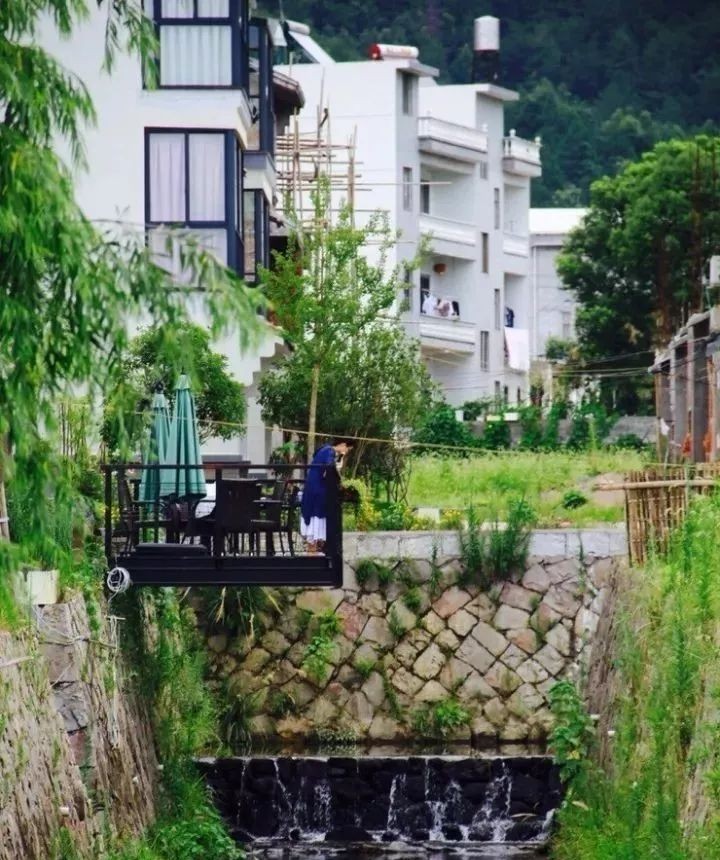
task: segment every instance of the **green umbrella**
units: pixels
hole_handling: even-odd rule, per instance
[[[148,444],[144,460],[146,464],[155,464],[163,462],[170,431],[170,420],[167,401],[163,393],[158,391],[154,397],[152,406],[153,416],[149,434]],[[143,469],[139,495],[139,501],[153,505],[158,502],[160,494],[160,477],[158,469]]]
[[[178,381],[173,412],[168,441],[162,460],[163,466],[179,466],[183,468],[163,468],[159,470],[160,496],[174,501],[198,499],[206,496],[206,486],[203,469],[195,467],[201,463],[200,448],[194,401],[191,391],[188,377],[184,373]]]

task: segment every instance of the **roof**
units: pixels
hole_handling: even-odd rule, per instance
[[[588,210],[584,208],[530,208],[529,213],[529,230],[531,234],[565,235],[578,226]]]

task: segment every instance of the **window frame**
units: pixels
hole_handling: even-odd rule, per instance
[[[270,264],[270,204],[262,189],[243,189],[242,194],[244,200],[246,195],[253,195],[253,233],[254,249],[253,253],[254,265],[254,271],[246,271],[245,266],[245,258],[243,257],[244,279],[251,284],[256,284],[258,280],[258,273],[259,267],[268,268]],[[244,219],[243,221],[243,236],[244,234]],[[245,237],[246,243],[250,237]],[[244,215],[244,203],[243,205],[243,217]]]
[[[499,231],[501,220],[501,206],[500,191],[499,187],[494,187],[493,192],[493,201],[494,223],[494,229]]]
[[[502,315],[502,301],[501,290],[498,288],[494,288],[494,325],[495,331],[501,331],[503,322]]]
[[[415,109],[416,77],[406,72],[400,72],[401,80],[401,105],[402,115],[411,117],[415,116],[416,110]]]
[[[413,167],[403,166],[402,171],[402,197],[403,211],[412,212],[414,204],[413,185]]]
[[[258,62],[258,93],[252,93],[250,85],[250,71],[248,63],[248,98],[251,108],[256,101],[258,106],[259,140],[258,151],[266,152],[274,156],[275,144],[275,118],[273,85],[272,42],[266,19],[253,17],[250,21],[248,35],[248,62],[256,54]],[[253,31],[257,33],[257,46],[253,46]]]
[[[420,187],[420,213],[422,214],[431,215],[431,191],[430,180],[421,180]]]
[[[226,129],[194,127],[190,128],[166,127],[144,127],[144,196],[146,237],[153,230],[163,226],[174,226],[189,230],[226,230],[227,253],[226,266],[241,274],[239,263],[244,260],[242,228],[242,221],[236,224],[236,219],[242,212],[241,198],[243,189],[242,148],[239,138],[234,131]],[[184,159],[185,191],[184,198],[185,220],[171,222],[151,220],[150,143],[153,135],[184,135]],[[224,142],[224,220],[202,221],[190,218],[190,137],[194,134],[203,135],[213,134],[222,135]]]
[[[481,232],[481,265],[483,274],[489,274],[489,234],[485,232]]]
[[[194,14],[190,17],[181,17],[167,16],[163,14],[163,4],[166,0],[153,0],[153,9],[152,20],[158,47],[157,55],[155,59],[155,88],[166,90],[226,90],[243,89],[247,91],[248,86],[249,28],[249,0],[228,0],[228,16],[202,16],[198,14],[198,0],[192,0]],[[161,58],[160,53],[161,31],[162,26],[207,26],[220,26],[229,27],[231,32],[231,84],[163,84],[161,77]],[[143,85],[147,89],[147,81]]]
[[[486,330],[481,330],[480,333],[479,343],[480,353],[480,370],[485,372],[489,371],[490,343],[490,332]]]

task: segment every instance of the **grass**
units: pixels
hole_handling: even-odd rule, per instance
[[[599,523],[613,523],[624,521],[623,505],[608,504],[601,493],[592,494],[591,488],[597,476],[607,473],[621,473],[643,467],[643,456],[633,451],[600,450],[580,453],[564,452],[550,453],[518,452],[495,454],[490,453],[467,459],[459,459],[425,456],[412,461],[407,502],[413,507],[428,507],[458,510],[473,505],[483,519],[504,514],[510,501],[522,497],[537,513],[539,527],[557,527],[563,525],[581,526]],[[569,509],[562,505],[568,491],[583,492],[589,499],[587,504]]]

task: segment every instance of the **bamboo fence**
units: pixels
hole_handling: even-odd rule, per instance
[[[693,495],[711,493],[715,487],[720,487],[720,463],[701,463],[676,466],[664,466],[629,472],[624,483],[604,487],[608,489],[624,489],[626,501],[626,515],[629,555],[632,564],[644,564],[650,552],[665,550],[671,533],[683,520]]]

